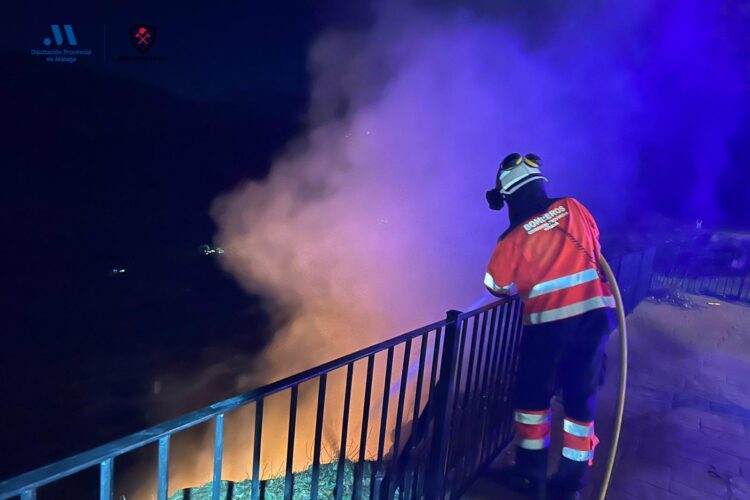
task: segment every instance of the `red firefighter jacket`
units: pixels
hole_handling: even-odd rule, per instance
[[[597,260],[600,253],[599,230],[589,211],[579,202],[572,198],[562,198],[551,203],[546,212],[528,219],[500,239],[493,252],[488,265],[484,283],[492,294],[498,295],[519,293],[524,303],[524,324],[535,324],[551,322],[575,316],[599,308],[615,306],[610,287],[601,277]]]

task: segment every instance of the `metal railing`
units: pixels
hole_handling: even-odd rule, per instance
[[[0,500],[17,497],[27,500],[44,497],[45,487],[88,469],[99,468],[99,500],[115,499],[115,460],[152,444],[157,447],[155,498],[168,500],[170,485],[170,449],[174,437],[203,423],[213,422],[213,455],[210,487],[212,500],[230,498],[222,488],[222,470],[225,447],[225,417],[254,406],[252,471],[248,484],[252,500],[264,498],[272,480],[283,486],[284,499],[330,497],[341,499],[348,490],[353,498],[444,498],[447,491],[453,499],[465,489],[478,471],[512,440],[512,411],[509,400],[521,333],[523,304],[516,298],[501,300],[467,313],[450,311],[445,319],[257,389],[0,483]],[[261,463],[268,449],[263,447],[265,418],[270,419],[264,407],[271,397],[287,397],[284,477],[261,477]],[[329,402],[340,404],[343,397],[337,453],[322,458],[324,422],[331,423],[330,415],[323,417]],[[314,384],[313,396],[314,430],[306,434],[298,429],[302,384]],[[301,492],[295,482],[295,452],[308,445],[312,442],[312,456],[306,470],[310,477],[309,491]],[[321,466],[335,471],[335,485],[320,489]],[[345,373],[344,384],[328,384],[331,379]],[[355,374],[365,380],[354,389]],[[369,434],[372,429],[378,430],[375,443]],[[348,447],[351,438],[359,445]],[[343,386],[342,393],[332,394]]]
[[[415,429],[400,456],[396,455],[389,465],[385,478],[383,492],[387,498],[395,498],[397,491],[400,498],[459,498],[482,469],[488,466],[513,439],[511,391],[514,380],[522,329],[523,303],[517,299],[497,302],[465,314],[449,311],[440,373],[434,394],[421,418],[415,419]],[[433,435],[427,439],[425,431],[431,427]]]
[[[722,299],[750,303],[750,265],[746,259],[739,259],[735,262],[731,262],[732,258],[707,251],[699,247],[696,251],[691,244],[682,243],[667,244],[659,248],[658,261],[652,280],[652,288],[657,289],[675,289],[690,293],[710,296]]]
[[[707,276],[691,276],[677,272],[669,273],[654,273],[652,286],[656,289],[663,288],[675,288],[690,293],[715,297],[726,300],[733,300],[750,303],[750,274],[739,275]]]

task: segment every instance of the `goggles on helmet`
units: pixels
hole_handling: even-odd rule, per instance
[[[546,177],[543,176],[539,170],[542,164],[541,158],[537,154],[529,153],[524,156],[518,153],[512,153],[505,157],[501,163],[496,179],[496,188],[502,195],[509,195],[516,191],[528,183],[538,179],[547,181]]]

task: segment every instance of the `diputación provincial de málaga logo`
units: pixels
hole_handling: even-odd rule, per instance
[[[50,26],[51,36],[43,37],[42,42],[46,48],[42,48],[38,49],[32,48],[30,52],[32,56],[40,57],[44,57],[46,62],[69,63],[77,63],[81,57],[90,57],[93,52],[91,48],[79,48],[79,44],[73,26],[69,24],[52,24]]]

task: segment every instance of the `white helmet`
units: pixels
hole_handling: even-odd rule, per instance
[[[499,168],[496,180],[496,189],[503,195],[510,195],[525,185],[535,180],[542,180],[548,183],[548,179],[541,174],[540,167],[542,163],[541,159],[538,155],[531,153],[524,156],[518,153],[512,153],[503,160]]]

